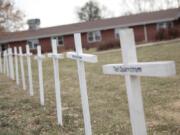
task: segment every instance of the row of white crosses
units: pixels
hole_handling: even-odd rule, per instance
[[[136,53],[135,42],[133,33],[132,29],[125,29],[119,32],[121,39],[120,37],[122,52],[123,60],[123,64],[111,64],[103,66],[103,72],[106,74],[120,75],[124,75],[125,77],[127,92],[130,113],[130,117],[132,128],[133,135],[146,135],[147,133],[144,114],[143,103],[141,91],[140,79],[139,76],[146,76],[165,77],[172,76],[176,74],[175,68],[175,64],[173,61],[159,62],[148,62],[138,63]],[[88,54],[83,54],[82,49],[81,37],[80,33],[76,33],[74,36],[76,52],[68,52],[66,57],[77,61],[78,74],[81,94],[82,107],[85,127],[85,135],[92,135],[91,123],[90,116],[88,98],[84,62],[96,63],[98,58],[94,55]],[[63,125],[61,95],[61,88],[59,74],[59,59],[63,59],[63,55],[58,53],[57,48],[57,40],[52,39],[51,44],[52,42],[52,48],[53,52],[47,55],[53,59],[54,75],[55,89],[56,99],[57,119],[58,125]],[[21,76],[22,81],[23,89],[27,89],[26,88],[23,57],[26,56],[27,58],[28,72],[30,95],[33,96],[33,85],[32,80],[31,61],[30,57],[32,55],[29,50],[29,46],[26,46],[26,54],[21,53],[23,48],[19,47],[19,55],[17,52],[17,48],[14,48],[15,64],[16,83],[19,85],[20,84],[19,80],[18,61],[18,57],[20,58]],[[41,54],[41,48],[39,45],[37,48],[37,56],[34,58],[37,60],[38,64],[39,81],[40,101],[41,105],[45,105],[44,96],[43,75],[42,62],[45,56]],[[4,51],[4,63],[3,67],[0,59],[0,71],[6,73],[12,79],[14,78],[13,74],[12,67],[13,60],[11,60],[12,54],[12,50],[8,48],[8,52]]]
[[[131,122],[133,135],[147,135],[147,133],[144,114],[143,103],[141,91],[140,78],[139,76],[164,77],[174,76],[176,73],[175,65],[174,61],[156,62],[143,62],[141,63],[137,62],[136,48],[135,43],[133,31],[132,29],[124,29],[126,30],[121,30],[119,33],[122,52],[123,64],[114,64],[104,65],[103,67],[103,71],[105,74],[118,75],[124,75],[125,77],[128,100],[130,115],[130,120]]]
[[[26,45],[26,54],[23,54],[22,49],[22,47],[19,47],[19,52],[18,54],[17,49],[18,48],[14,47],[14,54],[12,52],[12,50],[13,49],[9,48],[3,52],[3,63],[1,57],[0,58],[0,72],[5,74],[13,80],[16,80],[16,84],[19,85],[20,85],[20,78],[21,76],[22,86],[25,91],[27,89],[25,76],[24,61],[24,57],[27,57],[28,78],[29,86],[29,92],[30,96],[32,96],[34,95],[33,88],[32,72],[31,65],[31,59],[32,53],[30,53],[29,45]],[[41,55],[41,48],[42,47],[38,46],[37,51],[38,53],[35,59],[37,59],[38,63],[39,82],[40,96],[40,101],[41,105],[44,105],[44,94],[43,81],[42,64],[43,55]],[[20,62],[20,68],[21,74],[19,77],[19,60]],[[14,64],[15,63],[15,74],[14,71]],[[13,64],[13,55],[14,55],[14,63]]]
[[[69,52],[67,53],[67,57],[71,59],[77,60],[77,64],[79,80],[81,95],[82,103],[83,113],[85,128],[85,134],[88,135],[92,135],[91,125],[89,107],[87,89],[86,83],[85,72],[84,62],[96,63],[98,58],[94,55],[88,54],[83,54],[82,50],[81,37],[80,33],[75,33],[74,36],[75,42],[76,52]],[[52,39],[51,43],[52,45],[52,53],[51,53],[47,55],[53,59],[54,72],[55,92],[56,98],[57,118],[58,125],[63,125],[62,110],[61,95],[61,91],[59,73],[59,59],[63,59],[63,55],[58,53],[57,50],[57,45],[58,43],[56,39]],[[14,51],[16,82],[18,86],[20,84],[19,77],[19,73],[18,58],[19,56],[20,63],[21,77],[23,89],[26,90],[25,70],[24,69],[24,59],[25,55],[27,58],[28,74],[29,86],[30,96],[33,96],[33,88],[32,77],[31,60],[31,56],[32,54],[30,52],[28,44],[26,47],[26,54],[22,54],[22,49],[23,48],[19,47],[19,54],[17,53],[17,49],[15,46]],[[40,97],[40,101],[41,105],[44,105],[44,94],[43,77],[42,66],[42,62],[45,57],[41,53],[41,48],[39,45],[37,48],[37,56],[35,56],[36,61],[37,59],[38,65],[39,81]],[[6,50],[4,53],[5,68],[9,69],[13,69],[12,66],[13,64],[11,59],[13,55],[12,54],[12,49],[7,49],[10,50],[8,54]],[[7,70],[7,76],[11,76],[12,71]],[[9,58],[9,62],[8,64],[8,59],[6,58]],[[14,79],[13,75],[11,78]],[[8,67],[10,66],[11,68]]]

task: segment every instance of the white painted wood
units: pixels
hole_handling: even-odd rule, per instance
[[[68,52],[67,55],[68,58],[72,59],[77,61],[78,74],[80,87],[81,95],[81,99],[82,103],[83,113],[85,128],[85,134],[88,135],[92,135],[91,122],[90,118],[89,105],[88,100],[87,87],[86,82],[85,71],[84,62],[88,62],[93,63],[97,62],[97,57],[95,55],[87,54],[83,54],[82,50],[81,35],[80,33],[75,33],[74,36],[75,42],[76,52]]]
[[[29,45],[26,45],[26,55],[25,56],[27,57],[27,61],[28,75],[29,88],[29,92],[30,96],[33,96],[34,95],[33,86],[32,73],[31,60],[32,53],[30,53],[30,50]]]
[[[26,84],[25,77],[24,66],[24,62],[23,58],[24,56],[22,52],[22,48],[20,46],[19,49],[19,53],[20,61],[21,73],[21,77],[22,81],[23,89],[26,90]]]
[[[141,91],[140,78],[136,76],[134,76],[126,75],[125,78],[126,85],[128,98],[129,107],[130,115],[130,119],[132,127],[133,135],[147,135],[147,131],[146,126],[144,113],[143,102]],[[135,45],[135,41],[133,31],[132,29],[126,29],[124,30],[119,32],[120,37],[120,41],[122,50],[123,63],[125,64],[136,63],[137,61],[136,49]]]
[[[15,66],[16,80],[16,84],[19,85],[20,84],[19,79],[19,70],[18,57],[17,49],[18,48],[14,47],[14,52]]]
[[[174,61],[166,61],[164,62],[149,62],[135,63],[131,64],[131,63],[127,65],[121,64],[111,64],[103,66],[103,71],[105,74],[122,75],[126,75],[143,76],[161,77],[165,77],[174,76],[176,74],[175,69],[175,65]]]
[[[97,61],[97,56],[89,54],[78,54],[75,52],[69,52],[65,55],[67,55],[67,58],[74,59],[74,60],[78,60],[91,63],[96,63]]]
[[[125,29],[120,31],[119,31],[121,47],[122,48],[122,52],[123,64],[112,64],[104,65],[103,67],[103,71],[105,74],[120,75],[124,75],[125,77],[126,86],[128,99],[130,115],[130,118],[132,127],[133,135],[147,135],[147,133],[144,114],[143,103],[141,91],[140,79],[139,76],[146,76],[163,77],[174,76],[176,73],[175,64],[173,61],[157,62],[146,62],[138,63],[137,60],[136,49],[134,36],[133,31],[132,29]]]
[[[6,49],[5,54],[5,59],[6,71],[7,76],[10,77],[9,64],[8,51]]]
[[[9,48],[8,51],[9,64],[10,74],[10,78],[13,80],[15,80],[14,70],[13,57],[12,48]]]
[[[2,52],[0,52],[0,73],[4,72],[3,71],[2,60]]]
[[[57,115],[58,125],[60,124],[61,126],[63,125],[62,110],[61,95],[61,88],[60,84],[59,71],[59,62],[58,60],[63,58],[63,55],[62,54],[58,54],[57,51],[57,40],[55,39],[51,39],[52,48],[53,52],[50,54],[48,54],[48,57],[51,57],[53,59],[54,75],[55,88],[56,102]]]
[[[5,75],[7,70],[6,69],[6,51],[3,51],[3,72]]]
[[[41,54],[41,46],[37,46],[37,56],[34,58],[37,60],[38,66],[38,71],[39,75],[38,73],[39,79],[39,85],[40,99],[40,103],[43,107],[45,105],[44,96],[44,90],[43,75],[43,71],[42,64],[43,60],[45,57],[45,56]]]

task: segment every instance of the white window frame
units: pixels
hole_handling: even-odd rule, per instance
[[[92,31],[87,33],[87,37],[88,43],[100,42],[102,39],[101,31]],[[92,34],[92,40],[90,40],[90,36],[89,38],[90,34]],[[98,40],[96,36],[97,36],[98,34],[99,38]]]
[[[156,28],[158,30],[163,29],[167,29],[170,24],[170,27],[173,28],[174,26],[173,22],[169,21],[165,22],[161,22],[157,23]]]
[[[52,37],[52,39],[56,39],[58,44],[58,46],[64,46],[64,36],[56,36]],[[62,38],[62,42],[61,40],[62,44],[59,44],[59,39]]]
[[[39,40],[37,39],[30,39],[32,40],[27,40],[27,44],[29,45],[30,49],[36,49],[39,44]],[[31,44],[30,45],[30,43],[31,43]]]

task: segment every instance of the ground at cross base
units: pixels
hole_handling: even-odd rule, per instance
[[[77,73],[76,62],[66,59],[60,61],[60,76],[62,88],[63,120],[64,126],[59,128],[56,124],[55,96],[54,88],[53,73],[52,60],[47,57],[43,64],[44,70],[45,96],[45,109],[39,105],[39,95],[37,69],[37,62],[33,59],[33,80],[35,93],[35,97],[28,96],[28,91],[22,90],[22,86],[17,87],[14,81],[10,81],[8,78],[1,74],[0,77],[0,135],[84,135],[84,130],[81,105],[79,85]],[[156,46],[150,46],[138,48],[138,60],[142,62],[168,60],[176,60],[177,76],[169,78],[154,78],[142,77],[141,81],[145,112],[146,121],[148,130],[148,135],[180,135],[180,42],[169,43]],[[86,72],[90,109],[93,135],[132,135],[131,131],[128,108],[124,77],[116,76],[103,75],[101,66],[105,64],[116,63],[122,63],[121,54],[119,51],[103,53],[98,55],[99,62],[96,64],[86,64]],[[27,73],[26,74],[26,81],[27,79]],[[26,71],[27,71],[27,67],[25,67]]]

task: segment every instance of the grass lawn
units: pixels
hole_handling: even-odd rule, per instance
[[[45,101],[45,107],[41,107],[39,103],[39,96],[37,66],[37,62],[33,59],[33,80],[35,96],[31,97],[29,95],[29,90],[23,91],[21,86],[16,86],[15,81],[11,81],[5,76],[1,74],[0,77],[0,135],[84,135],[84,129],[80,93],[78,78],[77,73],[76,62],[68,59],[61,60],[59,68],[60,70],[61,88],[62,92],[63,118],[64,126],[62,127],[57,126],[56,115],[53,70],[52,60],[47,57],[43,64],[44,68]],[[142,77],[141,80],[146,120],[148,131],[148,135],[180,135],[180,43],[174,43],[172,44],[168,44],[138,48],[138,60],[142,62],[168,60],[176,60],[177,76],[169,78],[162,78]],[[104,75],[102,72],[102,65],[113,63],[122,63],[121,53],[118,51],[116,52],[111,52],[99,54],[97,53],[99,62],[95,64],[86,64],[86,72],[90,110],[93,135],[131,135],[131,129],[126,91],[125,86],[124,77],[120,76],[116,76]],[[27,79],[27,72],[26,74],[26,81]]]

